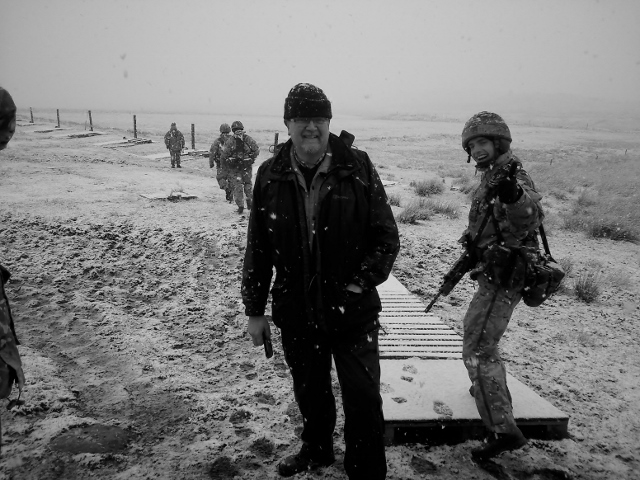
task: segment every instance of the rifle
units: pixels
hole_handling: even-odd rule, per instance
[[[483,231],[492,215],[493,211],[492,206],[490,205],[483,219],[479,229],[473,240],[467,238],[465,244],[465,251],[456,261],[447,274],[444,275],[443,281],[436,295],[425,309],[427,314],[441,295],[448,295],[455,287],[466,273],[472,269],[477,262],[475,252],[475,248]],[[505,178],[515,176],[519,167],[516,161],[503,167],[495,174],[490,183],[489,195],[491,205],[497,195],[496,191],[496,187],[499,182]]]
[[[465,250],[462,254],[456,261],[447,274],[443,277],[443,282],[436,295],[425,309],[425,313],[428,313],[432,307],[441,295],[448,295],[455,287],[466,273],[472,269],[476,262],[475,255],[470,254],[469,250]]]

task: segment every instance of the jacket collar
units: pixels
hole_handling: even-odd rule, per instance
[[[339,137],[332,133],[329,134],[329,143],[332,154],[332,162],[330,170],[339,169],[354,170],[359,167],[359,163],[354,153],[344,143]],[[293,172],[291,161],[291,149],[294,147],[290,138],[278,152],[272,162],[270,171],[273,175],[278,176],[288,173]]]

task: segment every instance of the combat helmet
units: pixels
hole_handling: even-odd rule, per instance
[[[471,117],[465,124],[462,133],[462,146],[465,151],[469,153],[468,143],[474,138],[479,137],[486,137],[495,140],[505,140],[509,144],[512,140],[509,128],[503,119],[497,114],[485,111],[482,111]]]
[[[223,133],[230,133],[231,131],[231,127],[226,123],[224,123],[220,125],[220,132]]]
[[[234,133],[237,130],[244,130],[244,126],[243,126],[242,122],[238,121],[234,121],[232,124],[231,129]]]
[[[0,150],[4,149],[14,134],[16,126],[16,106],[9,92],[0,87]]]

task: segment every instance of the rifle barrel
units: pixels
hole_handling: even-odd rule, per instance
[[[428,313],[440,296],[441,295],[441,291],[439,291],[426,308],[424,312],[424,313]]]

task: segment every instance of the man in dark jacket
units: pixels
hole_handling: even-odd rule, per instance
[[[283,351],[293,378],[294,394],[303,418],[302,447],[298,454],[283,458],[278,467],[280,475],[291,476],[302,471],[328,465],[334,462],[332,438],[336,420],[335,402],[331,381],[331,360],[333,356],[342,393],[345,417],[345,469],[350,479],[384,480],[387,473],[383,439],[384,423],[380,393],[380,372],[378,342],[380,299],[375,287],[387,279],[399,249],[399,238],[396,224],[380,179],[367,154],[350,147],[341,138],[329,132],[331,104],[322,90],[310,84],[299,84],[292,88],[285,101],[284,122],[291,137],[273,157],[260,166],[255,182],[243,273],[242,294],[248,321],[248,331],[257,346],[271,336],[269,323],[264,315],[274,266],[276,274],[271,292],[273,322],[281,331]]]

